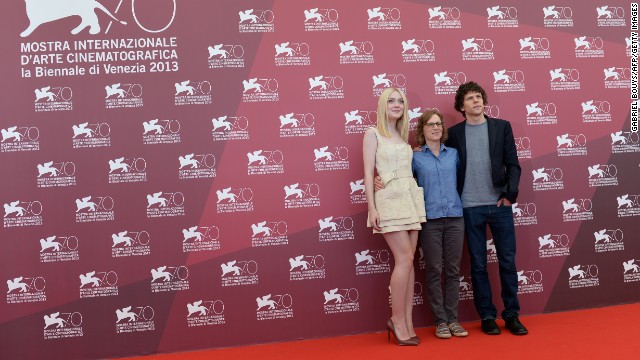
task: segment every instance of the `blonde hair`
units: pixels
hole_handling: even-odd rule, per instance
[[[383,90],[378,100],[377,117],[377,129],[380,134],[386,137],[390,137],[391,135],[387,129],[388,120],[387,109],[387,104],[389,96],[394,92],[398,92],[401,96],[404,102],[403,115],[396,121],[396,128],[400,134],[401,138],[406,142],[408,142],[409,132],[409,127],[408,104],[405,94],[399,89],[391,87]]]

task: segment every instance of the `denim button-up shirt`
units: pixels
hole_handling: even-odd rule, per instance
[[[457,150],[453,148],[447,147],[441,144],[439,157],[435,156],[425,144],[420,152],[413,152],[412,168],[417,180],[418,185],[423,187],[427,215],[427,219],[436,219],[446,217],[459,217],[463,216],[461,200],[457,191],[456,179],[457,169],[459,165],[459,160]]]

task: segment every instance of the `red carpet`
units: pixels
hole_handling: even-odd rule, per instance
[[[418,347],[401,347],[387,343],[387,332],[321,339],[212,350],[128,358],[126,360],[153,360],[258,359],[262,360],[281,359],[365,359],[369,360],[401,358],[408,359],[488,359],[549,360],[566,359],[570,360],[611,359],[639,359],[640,351],[636,342],[640,339],[637,324],[640,317],[640,303],[584,310],[521,317],[522,322],[528,327],[530,333],[525,336],[516,336],[504,331],[500,336],[491,336],[481,333],[479,322],[463,323],[470,334],[465,338],[438,339],[433,335],[434,327],[417,329],[422,342]]]

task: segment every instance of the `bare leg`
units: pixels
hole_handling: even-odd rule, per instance
[[[407,289],[405,301],[405,318],[409,335],[410,336],[416,336],[413,326],[412,317],[413,302],[415,282],[415,268],[412,261],[410,273],[407,285]],[[408,231],[409,236],[410,244],[413,254],[415,254],[418,238],[418,231]]]
[[[390,286],[392,310],[392,315],[391,319],[395,327],[396,333],[401,340],[408,340],[410,337],[408,330],[406,318],[407,288],[413,269],[413,261],[416,241],[413,242],[413,247],[408,231],[397,231],[383,234],[386,241],[393,254],[395,263],[390,282]],[[413,293],[413,284],[411,287],[411,293]]]

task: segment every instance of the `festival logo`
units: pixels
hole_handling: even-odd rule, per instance
[[[56,236],[54,235],[43,238],[39,240],[40,246],[40,262],[43,263],[51,262],[74,261],[79,260],[79,252],[78,250],[79,242],[77,237],[72,235],[70,236]]]
[[[575,48],[575,54],[576,58],[604,58],[604,51],[603,49],[604,43],[601,37],[595,37],[582,36],[574,38]]]
[[[623,7],[619,7],[603,5],[603,6],[596,7],[597,19],[599,27],[609,27],[613,26],[618,27],[626,27],[625,11]]]
[[[552,28],[557,27],[573,27],[572,9],[569,7],[564,6],[564,7],[552,5],[551,6],[543,7],[544,20],[544,26]]]
[[[533,225],[537,224],[537,218],[536,214],[537,210],[535,203],[513,203],[511,206],[514,219],[514,226],[520,226]]]
[[[593,220],[592,203],[591,199],[580,199],[572,198],[562,202],[563,214],[563,220],[564,222]]]
[[[184,194],[180,192],[164,192],[160,191],[146,196],[148,205],[146,210],[148,218],[164,217],[181,216],[185,215],[184,202]]]
[[[614,67],[603,68],[604,76],[604,84],[606,89],[631,89],[631,69],[623,67]]]
[[[80,298],[87,298],[111,296],[118,296],[118,274],[114,271],[91,271],[84,274],[79,275],[80,282],[79,291]]]
[[[317,254],[319,255],[300,255],[288,259],[290,266],[290,281],[299,280],[320,279],[324,279],[326,275],[325,266],[325,261],[324,256]]]
[[[402,28],[400,18],[400,10],[397,8],[390,8],[374,7],[376,8],[367,9],[368,21],[368,30],[398,30]]]
[[[519,159],[532,159],[531,141],[528,137],[524,136],[526,137],[515,137],[514,140],[516,145],[517,155]]]
[[[344,83],[341,76],[331,76],[319,75],[314,77],[308,78],[309,86],[309,99],[314,100],[337,99],[344,99],[344,92],[343,87]]]
[[[418,119],[423,113],[420,106],[419,107],[411,108],[407,110],[409,117],[409,131],[412,132],[416,130],[418,123]],[[485,114],[492,117],[491,112],[486,105],[485,110]],[[496,110],[499,115],[499,109],[497,106],[490,110]],[[433,108],[427,107],[425,108],[434,110],[439,111],[438,109],[434,107]],[[489,112],[489,114],[486,113]]]
[[[275,102],[279,101],[278,86],[278,82],[276,79],[268,78],[259,78],[255,77],[247,80],[243,80],[243,102]]]
[[[285,114],[279,116],[280,127],[279,128],[279,133],[281,138],[288,137],[298,137],[315,136],[316,132],[315,127],[315,116],[311,113],[296,113],[293,112]]]
[[[44,278],[39,276],[31,277],[20,276],[6,281],[8,288],[7,293],[7,304],[14,304],[36,302],[44,302],[47,300],[45,290],[46,286],[46,282]]]
[[[338,22],[339,14],[337,10],[332,8],[318,9],[320,8],[312,8],[304,11],[304,15],[305,19],[304,21],[305,31],[339,31],[339,24]]]
[[[65,111],[73,110],[73,103],[72,101],[73,93],[71,88],[64,86],[46,86],[35,90],[34,89],[35,95],[34,107],[36,112]]]
[[[284,205],[285,209],[309,207],[316,207],[320,206],[320,200],[319,196],[320,192],[320,188],[318,184],[312,183],[295,183],[293,184],[284,186],[285,197],[284,198]]]
[[[493,71],[494,83],[494,92],[525,92],[524,73],[520,70],[513,70],[501,69],[503,70]]]
[[[221,264],[222,273],[221,278],[221,286],[232,286],[251,285],[258,284],[258,265],[256,261],[252,260],[232,260]]]
[[[287,223],[283,221],[266,221],[266,220],[251,225],[252,232],[251,241],[252,247],[286,245],[288,244]]]
[[[83,337],[82,319],[83,321],[82,314],[78,312],[68,312],[66,313],[58,311],[53,313],[43,315],[44,323],[43,337],[45,340],[52,339],[57,339],[77,337]]]
[[[489,28],[516,28],[520,25],[518,23],[517,10],[515,7],[505,6],[501,6],[493,6],[486,9],[488,17],[487,18],[487,24]]]
[[[533,179],[532,182],[534,191],[557,190],[564,189],[563,177],[563,173],[562,169],[558,168],[547,168],[543,167],[541,168],[532,170]]]
[[[348,216],[339,217],[329,216],[318,220],[319,228],[319,241],[324,242],[333,241],[354,240],[353,219]]]
[[[416,281],[414,283],[413,306],[417,306],[422,305],[424,304],[423,291],[423,287],[421,283]],[[388,287],[389,293],[388,302],[390,308],[392,306],[391,301],[391,291],[390,286]]]
[[[569,289],[590,287],[599,286],[598,269],[597,265],[593,264],[589,265],[584,265],[578,264],[568,268],[569,276]]]
[[[174,291],[189,290],[189,280],[188,282],[189,271],[186,266],[168,266],[164,265],[150,270],[151,276],[151,289],[152,293]]]
[[[517,271],[518,281],[518,295],[522,294],[539,293],[544,291],[543,286],[542,272],[539,270],[521,270]]]
[[[174,83],[175,90],[174,99],[174,103],[176,106],[187,105],[209,105],[212,101],[211,91],[212,87],[210,82],[206,80],[200,81],[185,80],[183,81]]]
[[[310,48],[308,44],[303,42],[299,43],[293,42],[285,42],[274,45],[275,51],[274,61],[276,66],[305,66],[310,65],[311,61],[309,53],[310,53]]]
[[[72,126],[73,135],[72,140],[73,149],[84,148],[109,147],[111,145],[110,140],[111,129],[109,123],[93,123],[85,122]]]
[[[122,83],[115,83],[110,85],[105,86],[106,95],[105,98],[105,106],[107,109],[124,108],[135,108],[143,106],[142,89],[142,85],[135,83],[130,83],[126,84]]]
[[[6,203],[3,204],[4,210],[3,223],[5,228],[20,226],[37,226],[42,225],[43,221],[42,211],[43,207],[41,202],[36,200],[34,201],[23,201],[17,200]]]
[[[29,22],[29,26],[19,35],[22,37],[28,37],[42,25],[72,16],[80,16],[81,20],[80,25],[69,31],[74,35],[81,33],[86,34],[85,29],[89,34],[94,35],[101,33],[103,28],[99,20],[98,14],[98,10],[110,19],[103,33],[108,34],[114,22],[118,23],[122,26],[128,26],[129,22],[125,21],[118,13],[121,1],[115,10],[110,10],[104,5],[97,1],[64,3],[55,2],[44,2],[36,0],[26,0],[26,11]],[[162,32],[168,28],[173,22],[175,18],[176,8],[176,0],[172,4],[172,14],[169,22],[160,28],[148,28],[138,20],[145,17],[136,12],[135,0],[131,5],[131,17],[140,29],[149,33],[157,33]],[[155,6],[154,11],[159,10]]]
[[[236,188],[228,187],[216,191],[217,199],[216,207],[218,213],[237,212],[252,212],[254,208],[253,201],[253,192],[251,188],[246,188],[242,187]]]
[[[212,135],[213,141],[243,140],[249,140],[249,133],[247,129],[249,125],[248,119],[243,116],[220,116],[220,117],[212,119]]]
[[[366,249],[355,253],[355,269],[356,275],[365,275],[385,273],[390,273],[391,269],[389,261],[390,257],[388,250],[384,249],[380,250],[374,250]]]
[[[159,119],[154,119],[143,122],[143,142],[145,145],[156,144],[173,144],[181,142],[180,131],[181,125],[179,121],[174,119],[167,119],[163,120]]]
[[[188,327],[190,327],[220,325],[225,324],[224,310],[225,306],[222,300],[209,300],[205,301],[201,300],[197,300],[192,303],[187,303],[186,306],[188,312],[186,318]]]
[[[625,283],[630,282],[640,282],[640,266],[634,262],[637,261],[640,263],[640,260],[636,259],[631,259],[627,261],[623,261],[623,266],[624,272],[623,274]]]
[[[216,157],[212,154],[199,154],[191,153],[178,157],[179,164],[178,175],[179,179],[191,179],[214,178],[216,175],[216,171],[215,167],[216,163]]]
[[[624,244],[623,240],[624,236],[622,229],[601,229],[593,233],[595,241],[595,252],[622,251],[624,250]]]
[[[637,45],[638,41],[636,40],[638,39],[637,35],[638,34],[634,35],[636,33],[632,33],[631,37],[625,37],[626,51],[627,57],[632,57],[632,42],[633,44],[632,38],[635,39],[636,46],[633,48],[637,49],[638,46]]]
[[[403,62],[407,63],[418,62],[428,62],[436,60],[435,45],[433,41],[428,39],[417,39],[412,39],[404,40],[401,42],[402,46],[402,58]]]
[[[196,225],[188,228],[182,229],[182,248],[184,253],[188,252],[209,251],[218,250],[221,248],[220,235],[220,229],[216,226],[200,226]]]
[[[368,41],[363,41],[347,40],[349,41],[342,42],[338,44],[340,49],[339,58],[340,64],[374,64],[374,56],[373,54],[374,48],[372,43]]]
[[[588,173],[588,177],[589,187],[612,186],[618,186],[617,169],[616,164],[596,164],[587,167]]]
[[[350,188],[350,201],[352,205],[359,204],[365,204],[366,202],[365,187],[363,183],[364,179],[358,179],[360,180],[351,181],[349,182]]]
[[[472,281],[470,277],[460,276],[459,281],[459,300],[462,301],[466,301],[473,300],[473,296]]]
[[[538,252],[540,258],[554,257],[561,256],[570,256],[570,251],[569,240],[568,235],[564,234],[545,234],[537,238],[539,245]]]
[[[482,38],[469,38],[461,40],[462,46],[462,59],[474,61],[475,60],[494,60],[493,45],[493,41],[489,38],[484,39]]]
[[[239,33],[250,33],[275,32],[275,26],[274,22],[275,16],[272,10],[252,9],[247,9],[239,12]]]
[[[146,182],[147,178],[146,168],[147,164],[145,159],[141,157],[128,158],[122,157],[121,157],[108,161],[109,168],[108,181],[110,184],[119,183]]]
[[[137,231],[129,231],[125,230],[111,235],[112,242],[111,251],[111,256],[114,258],[119,257],[142,256],[151,255],[150,242],[151,238],[149,233],[145,230]]]
[[[467,78],[465,73],[460,71],[443,71],[438,73],[434,73],[434,77],[435,81],[434,86],[436,95],[448,95],[455,94],[459,86],[460,85],[467,82]]]
[[[121,309],[116,309],[115,313],[116,315],[116,334],[150,331],[155,331],[155,323],[154,319],[155,313],[154,309],[150,306],[128,306]]]
[[[453,7],[435,6],[437,7],[428,8],[428,24],[430,29],[459,29],[462,27],[460,19],[460,11],[458,7]]]
[[[633,216],[640,216],[640,195],[636,194],[626,194],[616,197],[617,203],[617,212],[619,218]]]
[[[572,134],[566,133],[556,137],[557,145],[557,152],[558,156],[587,156],[586,138],[584,134]]]
[[[58,162],[50,161],[41,164],[37,164],[38,175],[37,176],[37,186],[40,188],[57,187],[76,186],[76,179],[75,174],[76,168],[74,163],[64,161]]]
[[[267,294],[256,298],[257,305],[256,316],[257,320],[265,320],[282,319],[293,318],[294,314],[292,308],[293,300],[290,294]]]
[[[609,102],[605,100],[592,100],[594,99],[581,102],[582,115],[583,123],[602,122],[612,122],[611,107]]]
[[[580,90],[580,74],[578,70],[573,68],[557,68],[549,70],[550,76],[550,86],[551,90],[558,91],[569,90]]]
[[[3,139],[0,142],[0,151],[3,152],[32,151],[36,151],[40,149],[39,136],[40,133],[38,128],[34,126],[14,126],[9,126],[0,130]]]
[[[623,153],[633,153],[640,152],[640,135],[638,132],[634,132],[624,131],[621,130],[610,134],[611,139],[611,143],[612,153],[616,154]]]
[[[245,64],[245,59],[244,57],[245,51],[243,46],[238,44],[226,44],[220,43],[212,46],[208,46],[208,64],[210,69],[231,68],[244,68]]]
[[[352,312],[356,312],[360,310],[358,301],[359,297],[359,291],[355,288],[335,288],[327,291],[323,291],[324,299],[323,307],[325,315],[332,314]]]
[[[348,148],[341,146],[334,146],[329,149],[329,145],[313,150],[315,155],[314,162],[315,171],[349,170],[348,154],[349,154]]]
[[[520,58],[524,60],[525,59],[551,59],[551,54],[549,50],[550,42],[548,38],[544,37],[535,37],[529,36],[519,40],[520,50]]]
[[[393,87],[399,89],[405,93],[406,93],[406,77],[402,74],[392,74],[383,73],[372,76],[373,84],[373,96],[377,98],[381,95],[385,88]]]
[[[282,151],[275,149],[277,150],[257,150],[247,153],[248,163],[247,165],[248,169],[247,171],[248,175],[279,174],[284,173],[283,156]]]
[[[495,244],[493,238],[486,240],[487,263],[497,263],[498,261],[497,256],[497,252]]]
[[[549,102],[535,102],[530,104],[525,105],[527,113],[526,117],[527,121],[527,125],[550,125],[557,124],[558,120],[556,114],[556,107],[555,103]]]
[[[109,196],[87,196],[76,200],[75,199],[76,209],[76,222],[87,222],[110,221],[115,220],[115,213],[113,209],[115,205],[113,198]]]
[[[344,113],[345,121],[345,134],[363,134],[367,128],[376,126],[377,118],[377,111],[357,110],[348,111]]]

